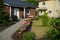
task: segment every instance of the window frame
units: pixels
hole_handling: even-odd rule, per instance
[[[31,10],[27,9],[25,11],[27,15],[30,15],[30,11]]]
[[[51,10],[47,12],[50,14],[53,12]]]
[[[45,2],[43,2],[42,5],[45,6]]]

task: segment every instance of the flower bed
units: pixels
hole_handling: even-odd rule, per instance
[[[31,24],[32,20],[28,18],[29,19],[24,19],[26,20],[22,22],[21,28],[19,28],[16,32],[15,34],[14,32],[13,39],[15,40],[19,40],[17,39],[22,40],[23,37],[22,36],[25,31],[29,29],[27,28],[30,28],[30,26],[32,23]]]
[[[22,25],[20,29],[23,30],[27,30],[27,29],[30,25],[32,21],[31,19],[27,18],[27,20],[26,18],[24,22],[22,22]]]

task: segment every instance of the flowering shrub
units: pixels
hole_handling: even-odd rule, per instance
[[[31,20],[30,18],[26,19],[25,19],[24,23],[23,21],[22,24],[21,28],[24,30],[28,27],[29,27]]]
[[[25,21],[30,22],[33,20],[31,18],[27,18],[26,20],[25,18]]]
[[[22,25],[27,26],[31,23],[30,22],[24,21],[22,24]]]

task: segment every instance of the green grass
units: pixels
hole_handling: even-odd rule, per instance
[[[35,33],[36,37],[36,40],[39,40],[37,39],[41,40],[39,38],[43,38],[44,36],[45,34],[46,36],[46,32],[50,30],[48,29],[52,28],[49,26],[45,27],[47,26],[43,26],[41,20],[34,20],[33,22],[31,31]]]

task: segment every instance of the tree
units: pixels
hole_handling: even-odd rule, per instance
[[[25,0],[25,2],[28,2],[34,4],[36,7],[38,4],[39,3],[35,0]]]
[[[0,0],[0,24],[2,20],[1,21],[2,17],[2,11],[3,7],[2,9],[3,5],[3,0]]]
[[[8,20],[8,16],[3,10],[3,5],[4,7],[3,0],[0,0],[0,24],[2,24],[2,26],[7,24]]]
[[[3,0],[0,0],[0,13],[2,11],[3,5]]]

